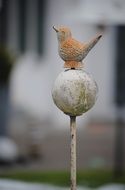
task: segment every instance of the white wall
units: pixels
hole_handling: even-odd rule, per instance
[[[19,60],[16,66],[12,76],[11,85],[11,98],[14,105],[21,107],[31,113],[41,118],[47,118],[51,119],[54,125],[60,127],[68,125],[68,117],[59,111],[53,103],[51,95],[51,91],[52,85],[56,77],[63,69],[63,61],[59,58],[57,50],[57,42],[56,35],[52,27],[54,25],[63,25],[71,27],[73,35],[77,39],[81,41],[85,41],[90,40],[93,36],[97,34],[96,26],[87,25],[81,22],[77,21],[71,21],[68,17],[68,11],[73,8],[73,1],[75,4],[75,1],[69,0],[55,0],[51,1],[48,1],[48,8],[47,13],[46,24],[45,49],[45,53],[44,57],[39,60],[33,52],[32,55],[28,52],[24,57]],[[115,33],[113,27],[108,27],[102,38],[90,53],[86,59],[84,60],[85,64],[85,69],[93,75],[97,82],[99,87],[99,97],[96,104],[93,109],[78,119],[78,125],[82,125],[83,121],[89,121],[90,117],[97,118],[106,118],[111,119],[113,116],[113,109],[114,111],[113,102],[113,84],[114,54],[114,37]]]

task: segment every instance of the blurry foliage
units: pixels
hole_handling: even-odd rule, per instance
[[[38,171],[33,171],[29,170],[31,171],[12,171],[8,173],[7,172],[0,174],[0,178],[7,178],[12,179],[25,181],[30,182],[35,182],[42,183],[51,184],[59,186],[70,186],[70,173],[65,171],[66,172],[58,171],[53,171],[49,172],[49,171],[44,172]],[[79,186],[84,186],[96,188],[97,187],[111,183],[120,183],[125,184],[125,173],[123,177],[116,179],[113,178],[113,172],[104,170],[90,170],[88,171],[79,171],[77,177],[77,181]]]
[[[8,84],[10,73],[13,66],[14,60],[14,59],[9,52],[5,47],[0,46],[0,85],[4,85]]]

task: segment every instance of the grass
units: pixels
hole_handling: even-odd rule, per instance
[[[0,174],[0,178],[12,179],[17,180],[29,182],[34,182],[52,184],[58,186],[70,186],[70,174],[69,172],[55,171],[48,172],[34,171],[14,171],[12,172],[5,172],[2,174]],[[111,171],[95,170],[90,170],[92,171],[84,171],[78,172],[77,179],[77,181],[78,185],[91,187],[95,188],[105,184],[112,183],[120,183],[125,184],[125,175],[122,177],[117,179],[113,179],[113,176]]]

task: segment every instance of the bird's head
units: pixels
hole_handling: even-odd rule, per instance
[[[65,27],[61,27],[57,28],[54,26],[53,25],[53,29],[56,31],[58,40],[60,42],[62,42],[68,39],[69,38],[71,38],[71,32],[69,28]]]

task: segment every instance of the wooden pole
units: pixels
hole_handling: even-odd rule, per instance
[[[76,116],[70,116],[70,130],[71,146],[71,156],[70,154],[71,158],[70,157],[71,161],[70,159],[71,162],[71,177],[70,175],[71,179],[71,190],[76,190]]]

